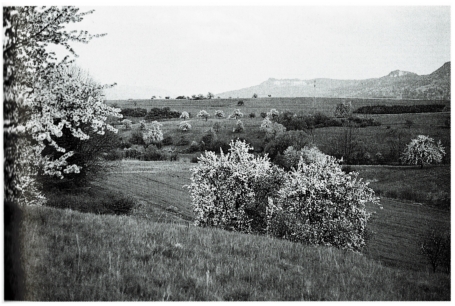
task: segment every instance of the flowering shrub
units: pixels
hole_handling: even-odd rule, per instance
[[[231,148],[227,154],[222,153],[218,158],[214,152],[207,151],[198,160],[198,166],[191,169],[192,173],[191,184],[187,186],[190,190],[195,216],[195,224],[201,226],[210,226],[243,232],[251,232],[251,224],[252,220],[247,213],[248,208],[257,206],[257,192],[264,192],[259,183],[271,176],[273,169],[267,157],[256,157],[248,152],[251,148],[247,143],[236,140],[230,143]]]
[[[189,118],[189,113],[185,111],[183,111],[180,116],[179,118],[181,119],[188,120]]]
[[[243,122],[241,120],[237,120],[236,124],[233,130],[234,133],[240,133],[244,131],[245,130]]]
[[[191,125],[188,121],[181,121],[179,125],[179,129],[184,132],[191,130],[192,126]]]
[[[272,166],[268,157],[257,157],[247,152],[252,148],[243,141],[231,142],[229,152],[218,157],[212,152],[207,152],[199,158],[198,166],[192,169],[191,183],[188,187],[192,197],[192,203],[195,213],[195,224],[201,226],[210,226],[243,232],[264,233],[293,241],[319,245],[327,245],[359,251],[365,243],[365,230],[370,214],[366,212],[365,203],[370,202],[378,204],[378,198],[374,197],[374,191],[357,178],[357,173],[345,174],[335,158],[325,155],[313,149],[308,149],[308,165],[301,156],[297,168],[287,173],[275,166]]]
[[[216,112],[215,110],[215,117],[218,118],[223,118],[225,117],[225,113],[221,110],[217,110]]]
[[[239,120],[238,119],[243,117],[244,116],[242,112],[238,109],[235,109],[233,113],[230,115],[229,115],[228,119],[235,119]]]
[[[267,111],[267,117],[272,118],[270,119],[275,119],[279,116],[279,112],[275,109],[271,109],[268,113]]]
[[[210,115],[207,111],[203,110],[201,110],[197,115],[197,117],[204,118],[207,122],[207,120],[210,116]]]
[[[296,242],[301,242],[316,245],[326,245],[358,251],[365,245],[366,225],[370,215],[365,208],[365,202],[379,203],[378,198],[374,197],[374,191],[361,181],[357,179],[358,173],[344,174],[336,158],[329,156],[322,157],[318,156],[317,161],[306,164],[301,157],[297,169],[292,170],[286,175],[285,180],[275,199],[269,201],[268,211],[268,232],[272,235]]]
[[[265,132],[265,137],[266,141],[272,140],[273,139],[278,135],[286,131],[286,129],[283,125],[276,122],[272,122],[269,118],[270,117],[266,117],[262,122],[260,127],[260,131]]]
[[[439,163],[441,162],[443,157],[445,154],[445,150],[440,141],[436,145],[433,139],[428,136],[419,135],[414,139],[406,146],[401,158],[404,163],[411,164],[420,165],[421,168],[423,168],[424,164]]]
[[[143,139],[145,144],[147,145],[160,143],[163,139],[163,133],[161,129],[162,124],[156,121],[152,121],[150,128],[143,132]]]

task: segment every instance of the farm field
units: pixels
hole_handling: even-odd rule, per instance
[[[280,110],[298,111],[302,110],[310,112],[321,112],[328,115],[332,115],[336,105],[344,101],[352,101],[354,108],[365,106],[381,104],[382,105],[394,105],[398,104],[407,105],[444,104],[451,105],[448,101],[430,100],[399,100],[377,99],[336,98],[324,98],[316,97],[315,101],[312,97],[286,98],[270,97],[272,98],[233,98],[231,99],[190,100],[164,99],[142,100],[109,100],[105,102],[110,106],[115,105],[121,108],[144,108],[148,110],[155,107],[168,107],[180,111],[186,111],[195,114],[202,109],[206,109],[209,112],[219,109],[231,112],[236,108],[240,108],[246,113],[256,112],[258,116],[260,112],[266,112],[273,108]],[[236,106],[238,101],[243,101],[244,105],[240,107]]]
[[[450,212],[410,201],[401,201],[394,199],[382,197],[381,202],[383,209],[369,207],[370,210],[374,209],[376,213],[369,226],[375,233],[365,253],[368,257],[381,262],[386,265],[403,269],[418,271],[425,271],[430,267],[418,253],[420,240],[432,226],[437,226],[441,228],[450,229]],[[167,220],[177,223],[190,223],[192,219],[191,196],[182,186],[190,182],[190,174],[189,169],[197,164],[178,162],[153,162],[123,161],[118,171],[109,175],[103,182],[103,187],[112,190],[121,189],[125,192],[133,195],[142,201],[140,207],[133,212],[134,216],[163,222]],[[411,185],[418,181],[424,181],[430,179],[440,180],[444,183],[439,185],[427,184],[425,191],[432,192],[449,188],[451,182],[443,179],[451,169],[446,166],[432,168],[430,173],[417,168],[409,167],[405,170],[395,167],[360,166],[355,168],[365,180],[375,181],[370,187],[382,189]],[[168,209],[173,206],[178,209]],[[173,215],[174,219],[166,215]],[[384,183],[386,177],[390,178]]]

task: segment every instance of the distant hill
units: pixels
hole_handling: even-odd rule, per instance
[[[333,97],[384,98],[445,100],[449,100],[451,91],[450,84],[450,62],[447,62],[441,67],[429,75],[419,75],[412,72],[397,70],[392,71],[388,75],[378,78],[374,78],[362,80],[342,80],[322,78],[308,80],[290,79],[277,79],[271,78],[264,82],[258,85],[246,88],[215,94],[223,98],[233,97],[231,98],[250,98],[255,93],[260,97],[266,97],[270,95],[273,97]]]

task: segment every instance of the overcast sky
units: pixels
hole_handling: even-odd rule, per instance
[[[414,72],[418,74],[429,74],[450,60],[450,7],[446,6],[362,6],[323,7],[303,6],[271,6],[241,7],[227,6],[193,7],[175,6],[105,7],[81,7],[82,11],[96,9],[95,13],[86,17],[77,27],[93,33],[108,33],[105,37],[94,40],[86,45],[74,43],[74,49],[80,56],[77,60],[78,65],[86,69],[98,82],[135,86],[148,86],[165,89],[175,94],[217,93],[256,85],[270,78],[287,78],[310,79],[314,78],[361,79],[381,77],[396,69]]]

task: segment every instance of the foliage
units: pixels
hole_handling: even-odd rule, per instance
[[[379,204],[378,199],[374,197],[374,191],[361,181],[357,179],[358,173],[345,174],[336,159],[327,155],[325,158],[319,158],[314,162],[308,164],[301,158],[297,168],[287,174],[284,182],[277,195],[276,199],[270,199],[267,216],[268,222],[268,232],[273,235],[293,241],[316,245],[324,245],[360,251],[365,244],[366,224],[371,215],[366,211],[365,203],[369,202]]]
[[[281,154],[284,154],[284,152],[288,147],[293,146],[294,149],[299,150],[304,147],[308,144],[308,135],[303,131],[285,131],[285,132],[278,134],[275,138],[268,142],[264,149],[265,153],[267,153],[271,160],[275,162],[276,157]]]
[[[443,111],[446,105],[442,104],[429,104],[427,105],[381,105],[365,106],[361,107],[354,111],[354,113],[371,114],[390,114],[411,113],[422,113],[435,112],[439,112]]]
[[[210,115],[207,111],[203,110],[202,110],[197,114],[197,118],[198,117],[205,119],[207,122],[207,120],[210,116]]]
[[[212,128],[210,128],[210,129],[206,131],[204,135],[202,137],[200,143],[200,150],[203,151],[208,149],[211,148],[212,144],[219,139],[214,129]]]
[[[172,136],[168,135],[169,136],[164,137],[162,141],[162,144],[165,145],[171,145],[173,144],[173,140]]]
[[[421,169],[426,164],[436,163],[440,163],[442,159],[445,154],[445,150],[440,141],[435,144],[433,139],[428,136],[419,135],[414,139],[406,146],[401,158],[403,162],[407,164],[411,164],[420,165]]]
[[[128,119],[123,119],[122,122],[124,126],[125,131],[126,130],[130,130],[132,127],[132,121]]]
[[[432,267],[433,273],[435,273],[438,267],[443,267],[450,274],[450,260],[451,262],[450,247],[451,241],[450,236],[450,232],[444,232],[436,228],[431,228],[427,233],[425,237],[423,237],[420,243],[420,252],[425,258]]]
[[[181,115],[181,113],[175,110],[171,110],[169,107],[159,108],[155,107],[151,109],[150,110],[145,117],[146,120],[155,120],[166,119],[179,118]]]
[[[69,42],[87,43],[94,37],[100,37],[105,35],[92,35],[85,31],[64,31],[64,24],[81,22],[84,16],[93,12],[79,13],[79,9],[74,7],[25,7],[3,7],[4,20],[3,59],[4,82],[3,86],[4,108],[4,123],[5,199],[20,205],[25,204],[39,203],[42,199],[33,178],[37,170],[36,165],[40,163],[45,173],[62,177],[64,173],[71,173],[79,171],[78,166],[65,162],[74,152],[65,152],[64,148],[58,147],[51,137],[61,135],[63,127],[67,127],[75,138],[85,139],[89,136],[76,127],[82,122],[93,126],[93,131],[102,134],[106,130],[116,131],[112,126],[105,124],[106,116],[119,116],[119,110],[108,107],[102,102],[103,98],[100,94],[105,87],[91,82],[82,82],[73,89],[73,94],[69,95],[69,88],[77,77],[71,76],[71,68],[65,68],[70,62],[67,55],[59,64],[54,53],[46,49],[49,44],[62,46],[73,55],[76,55]],[[63,153],[58,159],[54,160],[42,157],[41,153],[46,146],[51,146]]]
[[[338,103],[334,112],[334,116],[340,118],[347,118],[351,116],[352,114],[353,109],[351,101],[347,102],[343,102],[339,104]]]
[[[191,125],[188,121],[181,121],[179,125],[179,129],[184,132],[186,132],[190,130],[191,130],[192,126]]]
[[[147,127],[146,122],[145,120],[141,120],[139,123],[140,123],[139,130],[145,130]]]
[[[299,150],[296,150],[293,146],[289,146],[283,153],[286,164],[284,165],[286,170],[290,170],[292,168],[297,168],[301,158],[303,162],[307,164],[314,163],[319,163],[324,162],[326,155],[321,152],[317,147],[313,146],[305,146]]]
[[[233,127],[233,132],[236,133],[241,133],[245,131],[244,125],[242,121],[241,120],[237,120],[237,121],[234,128]]]
[[[268,117],[272,120],[276,119],[279,115],[279,112],[275,109],[274,108],[272,109],[268,112],[267,113],[267,117]]]
[[[272,167],[267,158],[263,157],[255,157],[247,152],[253,148],[244,142],[238,141],[231,141],[229,152],[227,154],[223,153],[218,157],[212,152],[205,152],[199,159],[198,166],[191,169],[192,172],[191,183],[188,187],[192,197],[192,203],[195,214],[195,224],[201,226],[210,226],[243,232],[251,232],[251,221],[246,212],[247,207],[250,205],[256,206],[256,192],[260,190],[252,187],[262,179],[270,175]]]
[[[365,209],[365,202],[379,203],[373,191],[357,177],[357,173],[345,174],[335,159],[310,150],[308,166],[301,157],[297,168],[287,173],[272,165],[267,157],[257,157],[248,152],[253,148],[241,141],[231,141],[229,152],[218,157],[212,152],[207,152],[199,158],[198,167],[192,168],[191,184],[187,186],[190,190],[195,214],[195,224],[201,226],[209,226],[249,233],[250,232],[266,233],[282,238],[312,244],[329,245],[359,251],[364,244],[366,224],[370,215]]]
[[[230,119],[234,119],[238,120],[244,116],[242,112],[241,113],[240,109],[235,109],[233,113],[228,117]]]
[[[153,121],[147,130],[143,132],[142,136],[143,136],[144,143],[147,145],[152,144],[156,144],[160,143],[163,139],[163,133],[161,129],[162,124],[156,121]]]
[[[224,118],[225,116],[225,114],[223,110],[216,110],[215,113],[215,117],[218,118]]]
[[[262,122],[260,127],[260,131],[265,133],[265,140],[268,141],[272,140],[278,135],[286,131],[286,128],[281,124],[276,122],[272,122],[269,118],[270,117],[266,117]]]
[[[221,128],[221,124],[219,122],[215,122],[213,126],[213,129],[218,133]]]
[[[188,120],[189,119],[189,115],[188,112],[184,111],[183,111],[180,116],[179,118],[184,120]]]
[[[121,112],[123,116],[138,117],[143,117],[147,115],[147,110],[143,108],[123,108],[121,111]]]

